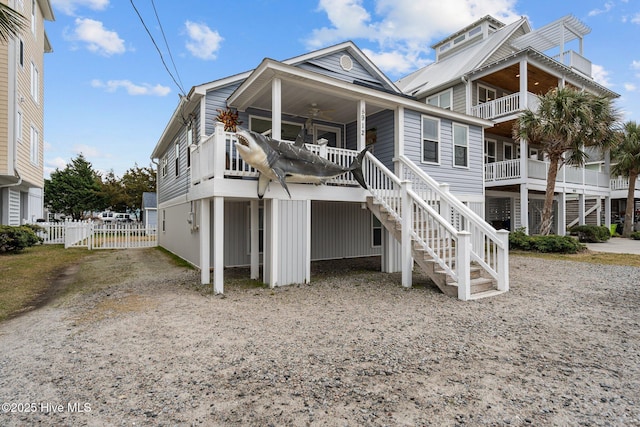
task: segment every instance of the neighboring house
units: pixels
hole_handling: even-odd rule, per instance
[[[215,292],[222,292],[224,266],[251,266],[251,278],[258,278],[262,264],[262,280],[272,286],[310,282],[310,261],[380,255],[382,271],[401,272],[403,286],[410,286],[414,261],[447,293],[463,299],[489,295],[508,290],[508,232],[500,233],[484,222],[483,155],[484,129],[493,125],[489,120],[434,106],[403,93],[350,41],[283,61],[265,59],[253,70],[196,86],[182,98],[151,155],[158,165],[158,244],[202,269],[202,283],[210,283],[212,266]],[[346,167],[369,144],[371,148],[363,164],[368,191],[358,186],[349,173],[332,180],[326,185],[289,184],[291,199],[277,181],[271,183],[263,200],[257,199],[257,173],[240,158],[235,147],[236,136],[215,121],[219,110],[237,110],[243,127],[284,140],[294,140],[304,127],[309,135],[307,149]]]
[[[143,192],[142,196],[141,215],[142,215],[141,220],[145,228],[157,228],[157,194],[154,192]]]
[[[496,125],[484,133],[485,218],[494,226],[513,230],[524,226],[531,235],[539,231],[548,166],[540,148],[512,138],[512,129],[515,121],[525,108],[536,109],[538,96],[556,87],[569,86],[614,99],[620,96],[593,80],[592,63],[583,56],[583,38],[590,32],[590,28],[573,16],[566,16],[536,30],[532,29],[526,16],[508,26],[490,16],[486,16],[432,46],[436,53],[436,61],[397,82],[398,87],[406,93],[428,104],[494,121]],[[598,154],[599,161],[581,168],[564,166],[557,176],[553,232],[564,235],[567,227],[588,222],[595,224],[611,223],[611,200],[623,197],[620,190],[627,184],[610,182],[609,165],[603,154]]]
[[[33,222],[44,217],[43,201],[44,197],[43,147],[44,135],[44,54],[52,51],[44,26],[44,20],[54,21],[54,16],[49,0],[9,0],[8,5],[24,15],[29,22],[28,28],[21,34],[5,43],[0,42],[0,225],[19,225],[24,222]]]

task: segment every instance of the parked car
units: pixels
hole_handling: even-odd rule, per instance
[[[133,221],[129,213],[121,213],[106,211],[108,212],[103,212],[99,215],[99,219],[106,223],[117,222],[124,222],[128,223]]]

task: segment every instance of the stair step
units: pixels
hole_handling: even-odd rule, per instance
[[[470,300],[476,300],[489,297],[493,297],[505,293],[506,291],[497,290],[495,289],[485,291],[476,293],[471,295]]]

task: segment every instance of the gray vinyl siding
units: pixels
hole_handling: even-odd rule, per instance
[[[345,81],[363,83],[372,87],[381,89],[385,88],[384,82],[372,75],[352,56],[345,51],[341,51],[328,55],[312,59],[298,65],[299,68]],[[347,71],[342,68],[340,64],[340,58],[344,55],[349,56],[353,62],[353,66],[351,70]]]
[[[211,135],[214,131],[216,121],[215,119],[218,114],[217,109],[226,109],[227,107],[226,101],[231,94],[239,87],[242,81],[238,81],[238,82],[222,87],[207,92],[205,98],[205,131],[206,135]],[[242,120],[246,123],[246,120]]]
[[[186,139],[186,127],[183,127],[172,139],[160,161],[158,169],[158,204],[187,193],[189,185],[189,171],[187,168],[187,157],[186,152],[187,148]],[[179,173],[176,177],[176,156],[175,143],[178,142],[180,148],[179,156],[180,154],[178,165]],[[167,159],[166,175],[162,176],[162,164],[165,155]]]
[[[381,247],[372,247],[372,228],[370,211],[362,208],[360,203],[327,202],[312,201],[311,260],[332,259],[380,255]]]
[[[394,143],[395,145],[394,134],[394,111],[386,110],[367,117],[366,120],[366,129],[369,130],[375,128],[377,135],[376,142],[371,150],[371,152],[389,168],[393,171]],[[346,126],[346,146],[348,149],[355,150],[357,146],[357,126],[354,121]]]
[[[467,194],[483,194],[483,148],[482,129],[477,126],[468,125],[469,147],[469,168],[453,167],[452,120],[440,119],[440,141],[439,145],[440,159],[439,165],[427,164],[422,163],[421,123],[422,115],[417,111],[405,110],[405,138],[404,151],[406,156],[421,167],[430,176],[440,183],[448,183],[452,193]]]
[[[453,86],[453,91],[452,110],[457,112],[466,113],[466,87],[463,83]]]
[[[250,243],[249,228],[250,224],[249,217],[249,203],[242,201],[225,201],[224,208],[224,231],[225,235],[224,250],[224,254],[225,258],[224,263],[225,267],[234,266],[244,266],[250,264],[250,258],[249,241]],[[211,261],[213,264],[213,256]]]

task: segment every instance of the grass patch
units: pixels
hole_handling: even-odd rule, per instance
[[[562,260],[578,262],[583,262],[595,264],[615,265],[640,267],[640,255],[610,253],[586,251],[574,254],[557,254],[541,253],[516,250],[511,250],[509,254],[515,256],[532,257],[553,260]]]
[[[154,249],[168,256],[175,266],[187,268],[191,270],[195,269],[195,268],[192,264],[185,260],[179,257],[178,256],[162,247],[158,246],[154,248]]]
[[[28,307],[48,290],[53,282],[65,269],[95,254],[85,249],[77,248],[64,249],[63,245],[38,245],[24,250],[16,254],[6,254],[0,255],[0,321],[22,311]]]

